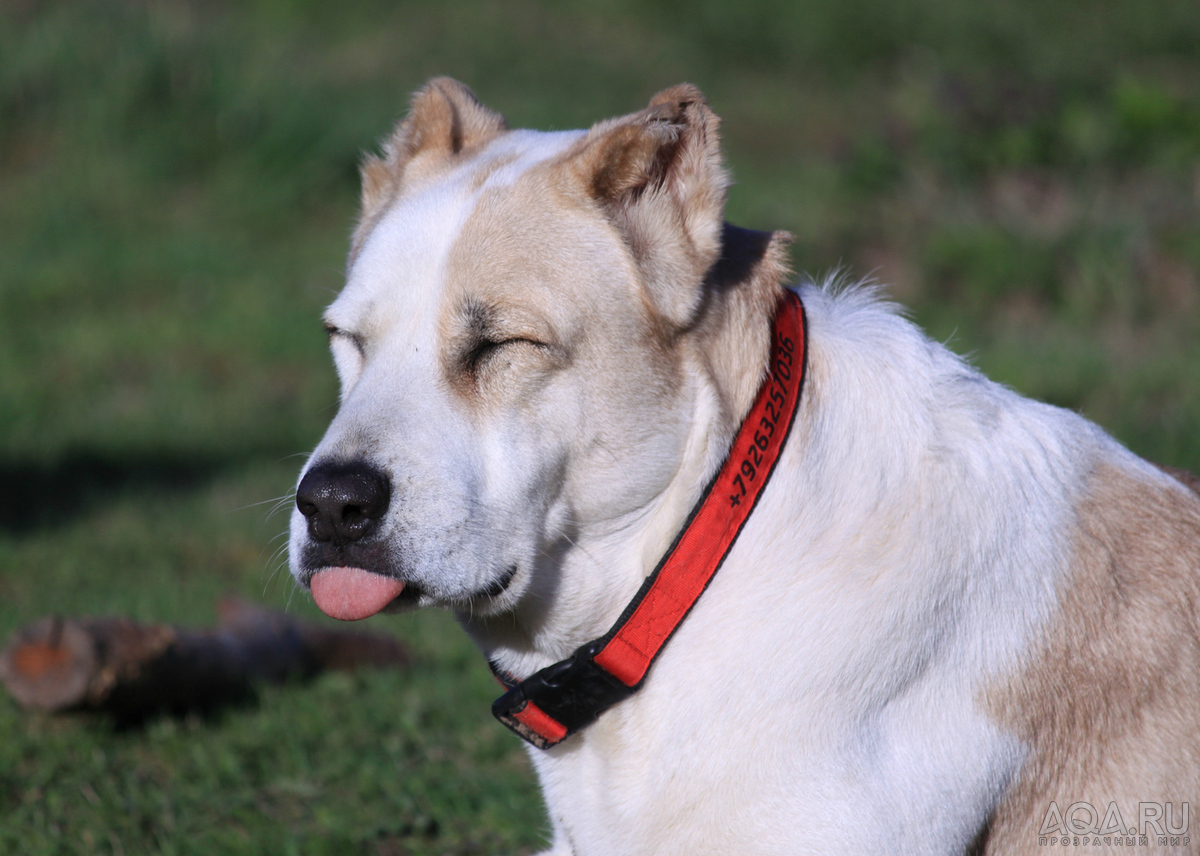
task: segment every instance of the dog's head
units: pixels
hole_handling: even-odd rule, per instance
[[[549,596],[537,570],[586,531],[625,526],[656,503],[691,458],[704,455],[730,414],[753,396],[758,368],[708,366],[717,351],[742,335],[757,360],[767,347],[751,309],[735,309],[725,295],[738,283],[761,280],[752,304],[770,308],[783,264],[768,236],[722,227],[726,180],[717,148],[717,120],[693,86],[678,86],[656,95],[645,110],[577,132],[542,133],[512,130],[460,83],[438,78],[419,91],[381,156],[364,164],[361,220],[353,239],[345,288],[324,316],[341,385],[341,407],[302,475],[291,525],[291,563],[298,582],[312,587],[319,606],[337,617],[359,618],[393,603],[443,603],[484,616],[509,609],[532,591]],[[729,251],[734,230],[745,253]],[[747,270],[776,267],[756,280]],[[697,409],[713,415],[698,425]]]

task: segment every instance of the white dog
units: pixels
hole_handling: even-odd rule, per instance
[[[1136,457],[1078,415],[1025,399],[987,380],[919,331],[868,288],[786,287],[785,235],[747,231],[722,223],[725,188],[715,117],[692,86],[664,90],[642,111],[576,132],[513,131],[459,83],[438,78],[421,90],[380,157],[364,163],[362,217],[353,238],[346,287],[325,315],[343,394],[339,412],[302,474],[291,532],[292,572],[325,612],[347,620],[409,605],[450,606],[510,687],[495,712],[529,742],[554,829],[553,854],[1042,853],[1048,846],[1097,852],[1198,852],[1189,814],[1200,796],[1200,500],[1180,482]]]

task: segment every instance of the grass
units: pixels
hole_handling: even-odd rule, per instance
[[[6,803],[0,845],[4,853],[355,854],[520,852],[544,824],[522,755],[514,753],[506,730],[481,727],[493,689],[487,677],[469,672],[455,640],[436,650],[423,649],[423,662],[410,673],[331,674],[309,686],[268,689],[255,708],[229,711],[216,721],[158,719],[141,731],[115,732],[105,723],[22,715],[7,706],[0,710],[0,725],[7,737],[0,749],[0,787]],[[407,628],[429,640],[457,629],[420,618]]]
[[[13,0],[0,5],[0,635],[51,611],[205,624],[220,593],[235,592],[317,619],[272,557],[286,518],[267,511],[291,487],[302,453],[316,443],[337,399],[318,314],[337,290],[357,193],[356,163],[403,111],[408,93],[433,73],[461,77],[518,127],[573,128],[641,106],[656,89],[686,79],[701,85],[719,114],[734,179],[728,216],[744,226],[792,230],[797,269],[877,275],[931,332],[1019,391],[1086,413],[1146,457],[1200,471],[1200,10],[1191,0],[956,3],[950,0],[720,3],[710,0],[322,4],[268,0],[238,3]],[[421,657],[406,673],[339,676],[265,691],[259,703],[209,720],[159,720],[133,733],[81,718],[30,716],[0,697],[0,853],[532,853],[545,833],[541,805],[519,746],[487,713],[494,687],[481,660],[446,615],[372,620],[409,640]]]

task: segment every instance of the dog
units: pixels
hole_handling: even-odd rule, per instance
[[[575,132],[513,131],[462,84],[443,77],[422,87],[381,153],[363,162],[361,215],[351,242],[345,287],[324,315],[341,389],[339,411],[301,474],[290,531],[291,571],[324,612],[345,620],[426,605],[452,608],[505,684],[495,714],[528,741],[553,828],[550,854],[1042,853],[1047,846],[1101,852],[1197,853],[1189,812],[1200,796],[1200,498],[1178,479],[1136,456],[1077,414],[1019,397],[927,338],[872,287],[806,282],[790,286],[786,234],[745,230],[723,222],[727,184],[715,116],[698,90],[686,84],[658,93],[643,110]]]

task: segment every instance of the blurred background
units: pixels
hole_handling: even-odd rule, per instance
[[[432,74],[457,76],[518,127],[569,129],[640,108],[656,90],[684,80],[699,84],[720,116],[732,177],[728,219],[746,227],[792,230],[797,270],[878,277],[930,333],[1018,391],[1088,414],[1144,457],[1200,471],[1200,6],[1192,0],[739,0],[384,2],[0,0],[0,637],[48,612],[208,624],[218,596],[229,591],[310,618],[308,596],[294,595],[280,551],[295,473],[332,414],[337,392],[318,314],[337,292],[357,198],[357,164],[405,111],[409,93]],[[209,718],[160,719],[123,731],[100,719],[30,715],[0,697],[0,852],[18,854],[389,854],[534,852],[544,840],[544,813],[519,745],[487,712],[496,690],[481,659],[446,615],[372,619],[371,625],[408,640],[418,660],[408,671],[342,674],[264,691],[257,704]]]

